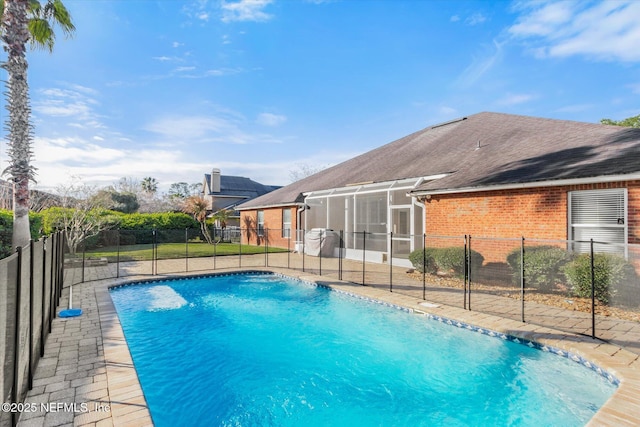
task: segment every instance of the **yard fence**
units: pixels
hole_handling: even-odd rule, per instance
[[[205,244],[199,229],[180,230],[109,230],[83,242],[73,260],[67,259],[66,284],[77,283],[98,278],[112,278],[133,275],[154,275],[236,268],[268,267],[294,269],[319,275],[328,280],[341,280],[412,296],[426,304],[445,304],[616,342],[622,329],[629,331],[623,344],[640,353],[640,245],[606,243],[595,241],[580,241],[482,237],[462,234],[455,236],[410,235],[322,230],[253,229],[211,230],[215,244]]]
[[[63,285],[63,273],[64,233],[58,232],[46,238],[31,242],[25,247],[19,247],[16,252],[0,261],[0,363],[0,375],[3,409],[0,413],[0,426],[16,426],[20,412],[18,404],[23,402],[27,392],[33,387],[34,373],[40,359],[44,354],[46,339],[51,330],[52,321],[55,316]]]

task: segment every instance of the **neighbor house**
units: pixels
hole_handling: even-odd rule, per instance
[[[205,174],[202,187],[202,196],[207,202],[207,207],[208,215],[210,216],[222,210],[228,210],[233,211],[227,223],[228,226],[240,226],[240,218],[239,213],[235,210],[237,205],[251,200],[255,198],[266,194],[281,187],[262,184],[245,177],[238,176],[222,175],[220,169],[213,168],[211,174]]]
[[[554,240],[595,240],[619,244],[640,243],[640,129],[485,112],[426,128],[238,206],[244,224],[254,224],[262,228],[319,229],[343,230],[346,256],[360,257],[364,240],[358,233],[366,232],[366,259],[382,262],[393,257],[394,264],[408,263],[407,254],[423,246],[423,236],[471,236],[497,238],[526,238]],[[285,245],[287,239],[301,235],[283,232],[281,238],[271,240],[270,244]]]

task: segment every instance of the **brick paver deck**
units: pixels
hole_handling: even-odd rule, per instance
[[[26,403],[48,404],[41,410],[21,414],[19,426],[149,426],[152,422],[122,330],[107,288],[125,281],[148,279],[152,271],[150,263],[120,265],[122,278],[115,278],[114,264],[85,270],[85,282],[73,286],[74,307],[83,309],[81,317],[54,320],[52,332],[47,339],[45,353],[36,370],[33,389],[28,394]],[[436,304],[422,305],[422,284],[392,278],[397,292],[389,292],[389,283],[380,281],[386,267],[367,263],[366,286],[335,280],[329,272],[330,264],[325,263],[323,277],[282,267],[290,266],[300,268],[301,257],[291,256],[277,260],[270,257],[270,262],[279,266],[264,267],[264,256],[243,257],[242,268],[265,269],[312,281],[316,281],[357,294],[411,308],[417,313],[426,312],[535,341],[571,352],[592,361],[620,379],[620,386],[614,395],[592,420],[590,426],[640,426],[640,366],[639,325],[633,322],[612,321],[603,326],[611,338],[609,343],[516,320],[519,302],[506,298],[498,304],[495,296],[488,297],[484,303],[482,294],[473,295],[473,303],[496,306],[491,314],[463,309],[458,293],[430,286],[427,299]],[[164,260],[157,265],[159,273],[180,275],[212,273],[211,259],[188,260],[191,273],[185,273],[186,260]],[[554,322],[568,322],[565,326],[579,330],[591,327],[575,312],[535,305],[528,308],[530,315],[552,317]],[[238,270],[237,260],[216,259],[216,271]],[[362,279],[361,266],[344,265],[346,276]],[[69,283],[78,282],[78,269],[69,269],[65,280]],[[69,292],[65,290],[61,305],[65,308]],[[492,315],[497,311],[512,319]],[[317,270],[319,265],[307,265]]]

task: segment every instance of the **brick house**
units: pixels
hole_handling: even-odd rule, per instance
[[[221,210],[230,210],[234,212],[227,224],[229,226],[240,226],[240,216],[236,209],[237,205],[268,193],[281,187],[262,184],[245,177],[238,176],[222,175],[220,169],[213,168],[211,174],[205,174],[202,186],[202,196],[207,202],[208,215],[212,215]]]
[[[357,233],[369,232],[366,255],[369,260],[382,262],[392,257],[394,264],[408,263],[407,256],[412,250],[422,248],[423,234],[431,236],[458,236],[466,234],[496,238],[528,238],[584,241],[590,239],[617,244],[640,243],[640,129],[486,112],[426,128],[248,202],[239,206],[243,226],[253,224],[257,227],[279,229],[286,228],[308,230],[314,228],[343,230],[347,257],[362,251],[362,240]],[[285,246],[294,233],[284,233],[270,244]]]

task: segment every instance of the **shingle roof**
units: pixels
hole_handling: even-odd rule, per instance
[[[341,187],[358,182],[377,182],[408,178],[447,174],[444,178],[426,182],[415,190],[420,191],[439,191],[476,188],[498,185],[627,174],[640,172],[640,129],[487,112],[483,112],[465,118],[426,128],[241,205],[241,209],[301,202],[301,193]]]
[[[210,193],[209,183],[211,182],[211,174],[205,174],[205,180],[206,184],[205,189],[206,194],[213,194],[217,196],[230,196],[254,198],[270,192],[281,187],[277,186],[264,185],[245,177],[224,175],[220,176],[220,193]]]

